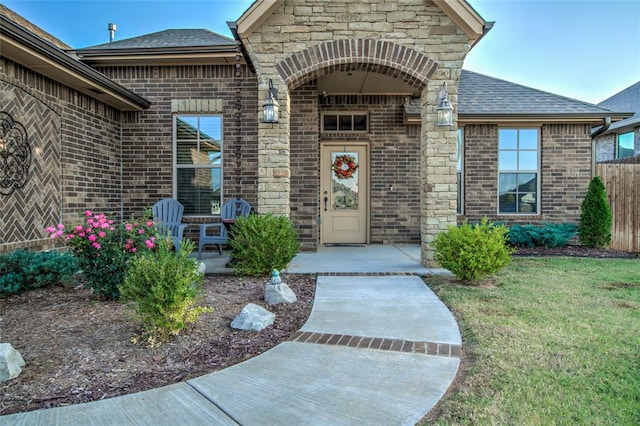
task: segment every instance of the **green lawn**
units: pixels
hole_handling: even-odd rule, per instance
[[[471,354],[471,368],[455,393],[443,401],[437,411],[439,424],[530,424],[541,425],[564,424],[593,424],[640,425],[640,259],[517,258],[498,274],[493,286],[468,287],[456,284],[439,277],[427,278],[427,283],[453,311],[460,325],[465,350]]]

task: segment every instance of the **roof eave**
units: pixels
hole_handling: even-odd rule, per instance
[[[487,24],[483,18],[464,0],[432,0],[469,38],[470,38],[473,44],[480,40],[492,26]]]
[[[69,52],[78,56],[81,61],[94,66],[99,65],[148,65],[153,64],[164,65],[207,64],[229,64],[236,63],[236,45],[225,45],[223,46],[184,47],[166,48],[141,48],[86,50],[80,50]]]
[[[240,37],[245,38],[248,36],[257,28],[271,15],[274,10],[282,4],[285,0],[256,0],[244,13],[236,22],[237,32]]]
[[[493,122],[513,122],[524,123],[528,122],[535,123],[589,123],[600,124],[606,117],[610,117],[614,120],[618,120],[626,118],[626,114],[608,113],[559,113],[555,114],[549,113],[517,113],[513,114],[505,113],[459,113],[458,120],[466,124],[471,124]]]
[[[2,56],[66,85],[78,91],[123,111],[140,111],[150,107],[150,102],[142,97],[117,84],[92,68],[76,60],[60,49],[13,22],[4,16],[0,16],[0,41]]]

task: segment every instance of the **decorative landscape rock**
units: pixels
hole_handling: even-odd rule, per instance
[[[270,305],[274,305],[282,303],[293,303],[297,301],[297,298],[295,294],[286,283],[282,283],[279,271],[273,270],[271,281],[266,284],[265,291],[265,301]]]
[[[206,266],[204,262],[200,261],[197,262],[198,269],[200,274],[205,274],[206,270]]]
[[[9,343],[0,343],[0,382],[4,382],[17,377],[22,371],[22,367],[26,364],[20,353]]]
[[[233,328],[250,331],[260,331],[269,326],[272,325],[275,319],[275,314],[272,313],[258,305],[251,303],[243,308],[240,314],[237,315],[231,324],[232,329]]]

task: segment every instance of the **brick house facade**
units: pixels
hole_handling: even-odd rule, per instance
[[[236,39],[222,39],[209,46],[165,48],[150,59],[149,48],[116,43],[74,51],[10,14],[2,16],[3,41],[15,43],[12,31],[34,35],[31,45],[3,51],[0,73],[1,109],[26,127],[34,154],[29,183],[7,195],[0,195],[0,228],[0,253],[21,247],[40,249],[50,245],[43,228],[61,221],[71,221],[87,208],[112,214],[117,220],[139,213],[162,197],[177,197],[175,119],[182,115],[222,117],[221,187],[224,201],[239,195],[249,201],[257,212],[288,215],[297,228],[304,250],[314,250],[329,238],[325,232],[331,219],[324,196],[333,172],[324,156],[349,146],[360,152],[363,195],[363,244],[421,244],[423,264],[433,265],[432,239],[449,225],[485,217],[510,223],[578,221],[580,204],[594,170],[590,128],[615,112],[461,70],[466,53],[490,26],[464,1],[414,1],[372,3],[259,0],[231,27]],[[498,159],[511,152],[499,143],[503,130],[518,130],[536,128],[538,144],[524,154],[537,158],[534,189],[518,184],[508,195],[500,186],[521,171],[501,172]],[[435,126],[437,101],[444,82],[447,86],[449,99],[456,108],[454,126]],[[261,111],[270,83],[277,88],[281,114],[278,123],[263,123]],[[31,70],[22,59],[35,48],[57,60],[57,73]],[[363,131],[343,131],[325,126],[325,119],[344,116],[366,116]],[[347,88],[350,77],[365,76],[378,83],[362,91]],[[192,214],[184,222],[195,224],[217,220],[215,214]],[[531,97],[553,107],[543,111],[521,108]],[[496,89],[513,104],[489,102]],[[187,236],[197,238],[196,226],[188,228]],[[462,158],[457,169],[458,146]],[[512,206],[517,212],[499,211]],[[459,192],[456,177],[463,179]]]

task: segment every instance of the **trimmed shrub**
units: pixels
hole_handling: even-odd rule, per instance
[[[76,258],[69,253],[60,253],[56,251],[36,252],[25,250],[18,250],[9,254],[0,256],[0,294],[11,294],[42,287],[58,285],[69,285],[75,283],[75,275],[78,270]]]
[[[233,226],[233,236],[229,243],[232,249],[232,256],[234,260],[234,273],[252,276],[269,276],[274,269],[281,270],[285,268],[297,253],[300,247],[297,233],[291,221],[283,216],[275,216],[271,214],[264,215],[251,215],[245,218],[239,218]]]
[[[510,244],[519,247],[524,247],[528,248],[537,247],[544,247],[548,248],[555,247],[562,247],[567,245],[570,239],[576,235],[577,225],[569,223],[546,223],[542,226],[528,225],[523,225],[515,224],[509,227],[507,238]]]
[[[170,336],[178,334],[188,324],[196,322],[202,313],[212,311],[212,308],[194,306],[203,285],[203,275],[199,272],[197,261],[189,256],[195,246],[192,241],[184,239],[178,252],[172,252],[173,243],[164,239],[159,239],[156,252],[143,253],[132,258],[124,282],[120,287],[121,299],[131,305],[144,327],[143,339],[153,346],[167,340]]]
[[[600,177],[596,176],[591,181],[581,207],[580,223],[577,230],[580,242],[587,247],[596,247],[603,248],[609,245],[611,240],[612,214],[607,200],[605,187]]]
[[[449,226],[448,231],[439,233],[434,239],[435,257],[441,266],[449,270],[459,279],[472,281],[493,274],[510,262],[512,250],[506,245],[506,236],[508,229],[503,225],[497,225],[489,222],[485,217],[480,224],[471,225],[466,222],[459,227]]]

